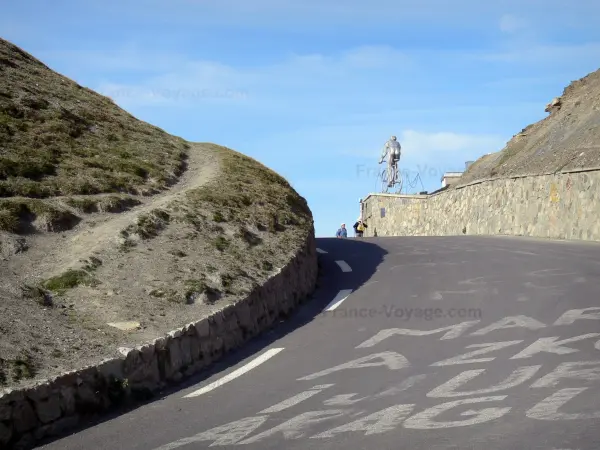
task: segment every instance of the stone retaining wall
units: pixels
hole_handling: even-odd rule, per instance
[[[102,413],[127,402],[149,399],[158,390],[200,371],[229,352],[278,322],[280,317],[291,312],[312,293],[316,285],[318,270],[315,239],[312,231],[304,246],[284,268],[243,300],[228,306],[211,316],[189,324],[147,344],[133,349],[120,348],[121,356],[103,361],[101,364],[70,372],[27,389],[4,391],[0,396],[0,448],[31,448],[40,439],[59,434],[76,427],[84,419],[92,414]]]
[[[600,240],[600,170],[595,168],[577,171],[482,180],[427,196],[371,194],[363,202],[363,215],[368,226],[365,236],[428,236],[457,235],[518,235],[536,237],[563,239]]]

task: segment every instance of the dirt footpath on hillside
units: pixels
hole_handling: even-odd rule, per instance
[[[173,226],[151,241],[138,243],[134,251],[123,252],[121,231],[136,223],[136,218],[158,208],[163,208],[217,177],[219,172],[219,156],[208,147],[196,143],[190,148],[187,170],[176,185],[164,193],[149,198],[139,197],[141,204],[122,214],[99,213],[87,215],[75,229],[58,234],[44,233],[25,238],[7,234],[1,236],[4,257],[0,265],[0,299],[2,306],[0,317],[0,383],[10,373],[13,379],[20,376],[24,382],[29,376],[44,377],[98,360],[99,356],[113,356],[118,347],[150,339],[208,313],[215,307],[205,304],[179,304],[161,297],[160,291],[167,292],[172,283],[186,273],[193,273],[202,266],[202,258],[187,258],[197,251],[202,252],[202,243],[186,238],[189,232],[186,226]],[[37,297],[26,290],[28,286],[35,286],[38,282],[79,268],[83,263],[99,263],[92,274],[96,282],[78,286],[55,298]],[[106,324],[127,321],[141,322],[141,330],[124,331]]]

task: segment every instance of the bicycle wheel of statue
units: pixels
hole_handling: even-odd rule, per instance
[[[388,183],[387,182],[387,173],[385,169],[384,169],[377,174],[377,182],[375,186],[375,191],[378,192],[384,192],[383,190],[383,186]]]
[[[395,184],[397,188],[397,193],[401,193],[403,184],[403,177],[401,172],[397,167],[396,172],[396,182]]]
[[[380,177],[381,181],[381,192],[383,193],[387,193],[389,189],[388,174],[388,169],[384,168],[381,173]]]

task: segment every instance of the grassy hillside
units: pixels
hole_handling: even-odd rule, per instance
[[[119,346],[129,346],[144,342],[241,298],[278,271],[314,232],[312,215],[305,200],[281,176],[248,156],[212,143],[191,143],[133,117],[108,99],[55,72],[30,55],[6,41],[0,39],[0,261],[0,301],[4,310],[0,318],[0,386],[26,383],[111,356]],[[119,323],[132,321],[137,325],[126,331]]]
[[[188,144],[156,127],[137,120],[131,115],[117,106],[108,98],[98,94],[50,70],[42,63],[7,41],[0,39],[0,197],[20,196],[42,198],[62,195],[111,193],[119,192],[134,194],[152,193],[173,183],[182,172]]]
[[[550,173],[562,170],[589,167],[600,167],[600,69],[581,79],[573,82],[564,90],[556,105],[547,108],[549,116],[523,129],[508,142],[505,148],[499,152],[484,156],[471,165],[461,180],[461,184],[480,179],[501,176]]]
[[[155,193],[174,183],[184,170],[188,143],[134,117],[116,105],[108,98],[94,92],[53,71],[32,56],[5,40],[0,39],[0,230],[16,232],[26,229],[34,217],[43,216],[46,229],[63,229],[76,222],[76,218],[65,210],[39,200],[53,197],[113,193],[122,195],[104,198],[98,206],[107,210],[134,204],[127,194],[146,195]],[[84,208],[93,208],[95,203],[68,198],[67,203]]]

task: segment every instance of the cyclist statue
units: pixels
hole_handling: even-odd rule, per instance
[[[395,136],[391,136],[390,140],[387,141],[385,145],[380,159],[379,164],[382,164],[387,155],[388,160],[387,169],[387,175],[388,187],[392,187],[397,181],[398,168],[397,164],[400,158],[401,152],[401,147]]]

